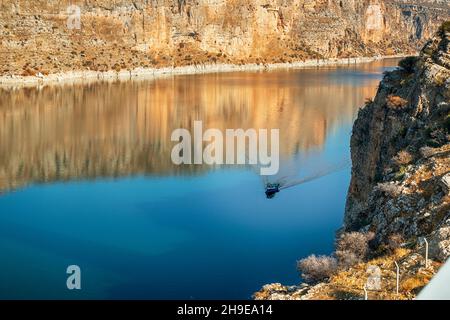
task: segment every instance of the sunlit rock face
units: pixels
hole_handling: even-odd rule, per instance
[[[193,0],[168,1],[122,0],[71,1],[67,0],[35,1],[4,0],[0,4],[0,54],[0,75],[16,74],[31,75],[39,72],[43,74],[80,69],[101,71],[131,69],[138,67],[153,67],[187,65],[207,63],[262,63],[298,61],[310,58],[322,58],[403,54],[417,51],[450,14],[448,1],[430,0],[405,1],[399,0]],[[73,14],[67,15],[68,4],[79,5],[81,11],[80,20],[80,29],[68,29],[68,23],[73,21]]]
[[[365,25],[366,41],[370,40],[374,42],[378,42],[382,40],[386,26],[385,25],[383,15],[385,11],[379,2],[375,4],[369,4],[366,10],[365,14],[365,18],[366,22]]]
[[[69,85],[36,89],[2,90],[0,96],[0,190],[6,190],[34,182],[134,175],[159,175],[196,174],[214,168],[207,166],[173,166],[170,156],[174,143],[170,140],[172,131],[178,128],[192,129],[194,120],[202,120],[204,128],[231,129],[280,129],[280,150],[282,162],[289,160],[292,156],[320,150],[329,135],[342,125],[350,126],[356,111],[366,98],[374,95],[377,83],[376,78],[339,81],[325,69],[320,71],[253,73],[218,74],[187,76],[149,81],[122,83],[100,83],[85,85]]]
[[[450,38],[450,23],[446,22],[423,48],[418,58],[409,58],[400,63],[401,68],[386,74],[373,101],[369,101],[359,112],[353,128],[351,143],[352,159],[352,177],[347,199],[345,226],[346,230],[372,230],[376,235],[379,242],[386,242],[391,235],[398,234],[407,239],[415,240],[422,236],[432,239],[434,258],[444,261],[450,256],[449,244],[450,240],[450,199],[448,186],[450,171]]]

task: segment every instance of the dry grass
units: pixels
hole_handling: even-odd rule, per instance
[[[408,249],[400,248],[395,250],[392,254],[377,258],[365,263],[361,263],[347,270],[342,271],[331,277],[329,282],[314,294],[311,298],[324,300],[337,299],[364,299],[364,289],[368,276],[367,270],[371,266],[375,266],[380,268],[381,272],[381,290],[377,291],[369,291],[368,296],[370,300],[404,300],[413,299],[417,294],[431,279],[440,264],[433,262],[431,269],[424,269],[421,263],[412,264],[408,269],[401,263],[411,257],[412,251]],[[399,263],[401,267],[400,289],[398,296],[396,293],[396,273],[395,260]]]
[[[402,281],[401,287],[401,291],[410,292],[412,292],[416,294],[430,281],[430,276],[427,274],[418,274],[418,275],[406,279]]]

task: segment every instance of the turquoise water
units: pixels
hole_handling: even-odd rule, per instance
[[[247,299],[264,284],[275,282],[294,285],[300,281],[295,261],[312,253],[326,254],[332,251],[335,231],[342,225],[346,194],[350,179],[350,166],[340,166],[349,161],[349,143],[352,123],[365,98],[374,93],[382,72],[396,61],[384,61],[363,66],[247,74],[199,75],[132,84],[104,84],[82,89],[73,87],[28,94],[22,104],[28,109],[22,112],[26,119],[38,118],[41,127],[21,118],[21,110],[11,110],[12,100],[1,100],[0,113],[8,123],[18,121],[13,129],[0,131],[0,141],[9,141],[1,148],[0,169],[4,183],[0,201],[0,298],[125,299]],[[166,156],[159,156],[170,149],[160,117],[140,131],[136,121],[117,113],[139,105],[148,109],[144,118],[163,113],[176,105],[182,107],[171,113],[181,118],[217,119],[225,127],[248,127],[255,117],[248,114],[253,110],[273,127],[279,126],[283,137],[281,171],[271,182],[284,177],[286,181],[323,172],[323,168],[341,168],[310,182],[284,190],[271,201],[265,198],[262,178],[250,167],[176,168],[165,164]],[[161,97],[163,88],[169,92],[176,82],[197,83],[196,88],[188,87],[193,96],[168,99]],[[73,264],[81,267],[81,290],[66,289],[66,267]],[[217,93],[207,100],[221,108],[198,108],[200,93],[224,87],[227,82],[229,91]],[[103,91],[116,91],[128,101],[127,94],[138,97],[136,104],[120,102],[123,107],[115,107]],[[269,99],[256,100],[253,86],[277,96],[273,112]],[[80,90],[85,90],[77,105],[59,100],[64,95],[71,96]],[[80,113],[99,104],[94,121],[91,125]],[[235,117],[227,114],[227,102],[237,105],[242,112]],[[72,119],[60,128],[60,113]],[[320,91],[319,104],[310,103]],[[89,170],[88,162],[99,164]],[[108,163],[122,163],[110,169]],[[155,102],[146,95],[159,97]],[[79,111],[72,114],[69,105]],[[293,117],[301,117],[293,124]],[[33,109],[37,104],[44,109]],[[236,103],[231,97],[240,97]]]

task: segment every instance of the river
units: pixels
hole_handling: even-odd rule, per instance
[[[335,232],[342,224],[346,195],[350,179],[349,146],[352,124],[364,100],[374,96],[383,72],[394,67],[398,60],[390,59],[360,65],[260,72],[244,72],[177,76],[154,80],[77,84],[8,90],[0,88],[0,298],[77,299],[247,299],[264,284],[275,282],[295,284],[300,282],[295,261],[312,253],[327,254],[332,251]],[[203,126],[223,130],[230,128],[280,129],[280,171],[276,176],[265,179],[251,166],[174,165],[170,157],[172,148],[171,133],[175,128],[190,128],[195,120],[203,121]],[[289,182],[316,177],[309,182],[283,190],[271,200],[264,195],[264,182]],[[71,264],[81,268],[81,290],[68,290],[66,269]]]

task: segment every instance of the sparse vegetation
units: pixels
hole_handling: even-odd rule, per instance
[[[402,164],[399,168],[398,172],[396,172],[395,176],[395,180],[399,181],[403,179],[405,176],[407,172],[407,166],[403,165]]]
[[[338,260],[338,263],[341,268],[347,268],[352,266],[358,263],[362,262],[362,258],[358,257],[356,253],[351,251],[336,251],[335,254]]]
[[[402,235],[398,234],[393,234],[388,237],[387,245],[387,249],[388,249],[390,253],[394,253],[396,250],[401,248],[405,241]]]
[[[387,106],[391,109],[396,110],[400,110],[404,108],[405,108],[408,103],[408,101],[398,96],[394,95],[389,95],[387,98]]]
[[[406,150],[403,150],[399,152],[398,153],[394,158],[395,163],[398,165],[406,165],[411,163],[413,159],[412,155]]]
[[[337,258],[340,267],[348,267],[363,261],[366,257],[369,250],[368,242],[373,238],[373,233],[348,232],[350,233],[344,233],[337,239],[336,246],[336,250],[335,254]]]
[[[447,80],[447,76],[444,74],[437,74],[434,79],[435,84],[438,86],[444,86]]]
[[[327,256],[320,256],[312,255],[308,257],[299,261],[298,260],[297,268],[301,274],[302,278],[307,282],[313,283],[324,280],[328,278],[337,272],[338,268],[337,260],[333,257]]]
[[[376,266],[380,268],[382,273],[381,276],[381,290],[369,292],[369,299],[396,299],[411,299],[416,295],[418,290],[428,283],[434,273],[420,268],[420,264],[410,263],[407,270],[403,266],[402,273],[401,285],[399,295],[395,295],[395,267],[394,260],[399,262],[410,259],[412,251],[401,248],[393,252],[357,265],[350,270],[344,270],[331,277],[327,288],[322,289],[321,294],[330,296],[336,298],[336,293],[339,292],[339,297],[346,296],[363,299],[364,295],[363,287],[367,279],[367,271],[370,266]],[[432,268],[439,268],[438,263]]]
[[[442,264],[433,261],[428,269],[423,268],[421,257],[411,249],[400,248],[390,252],[386,253],[381,256],[355,265],[348,269],[340,270],[334,273],[325,281],[321,282],[319,287],[311,287],[302,293],[292,295],[292,289],[278,284],[271,285],[271,288],[266,288],[255,294],[255,299],[262,300],[270,299],[272,294],[283,295],[288,295],[294,298],[304,297],[308,300],[337,300],[347,299],[360,300],[364,299],[364,287],[367,283],[368,277],[368,269],[375,267],[380,268],[381,274],[381,290],[369,290],[368,294],[369,300],[406,300],[413,299],[417,294],[430,280]],[[395,261],[401,265],[401,274],[399,295],[395,292],[396,284]]]
[[[403,291],[410,292],[414,292],[412,293],[416,294],[429,282],[430,278],[430,277],[424,274],[418,274],[420,275],[410,277],[406,279],[402,282],[401,289]]]

